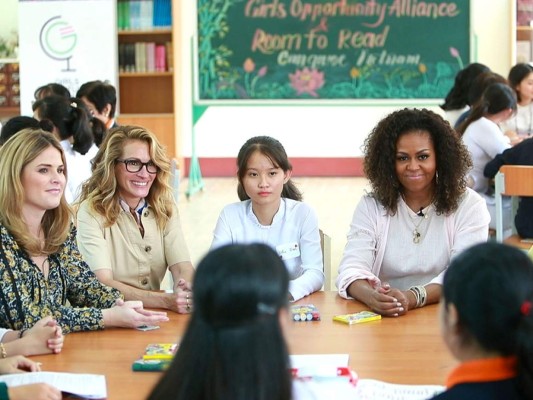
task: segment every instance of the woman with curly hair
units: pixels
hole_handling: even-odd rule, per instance
[[[109,131],[93,162],[93,175],[83,186],[77,218],[79,247],[82,254],[100,281],[121,291],[127,300],[142,300],[145,306],[169,309],[177,312],[186,313],[191,310],[192,300],[190,284],[194,271],[182,231],[178,211],[169,182],[170,172],[170,162],[156,136],[143,128],[134,126],[122,126]],[[163,293],[158,290],[168,268],[171,273],[174,283],[174,293]]]
[[[336,284],[342,297],[361,301],[373,310],[385,316],[400,316],[415,308],[438,302],[441,291],[442,276],[452,258],[469,246],[487,240],[489,217],[484,201],[478,194],[467,188],[465,177],[471,165],[470,155],[456,133],[443,118],[431,111],[423,109],[404,109],[392,113],[379,122],[365,141],[364,169],[372,188],[372,193],[363,196],[354,213]]]

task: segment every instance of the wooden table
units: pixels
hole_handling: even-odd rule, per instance
[[[363,378],[372,378],[396,383],[417,384],[443,384],[446,376],[455,363],[442,342],[439,334],[437,306],[430,306],[411,312],[401,318],[387,318],[377,321],[350,326],[332,321],[333,315],[359,311],[365,309],[359,302],[343,300],[334,292],[318,292],[299,301],[298,304],[313,304],[319,308],[323,320],[314,322],[289,322],[287,332],[290,354],[311,354],[346,353],[350,354],[349,365]],[[132,400],[145,399],[159,379],[161,373],[149,372],[132,372],[131,363],[142,354],[148,343],[178,342],[186,327],[188,316],[169,313],[170,321],[161,325],[161,329],[144,332],[126,329],[112,329],[105,331],[74,333],[66,336],[64,349],[60,355],[35,356],[31,358],[43,363],[43,370],[50,371],[102,374],[106,376],[109,400],[125,399]]]

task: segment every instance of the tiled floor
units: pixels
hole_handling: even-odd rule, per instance
[[[314,208],[318,216],[320,228],[332,238],[332,280],[334,281],[344,246],[347,233],[354,209],[365,189],[368,190],[366,178],[297,178],[293,179],[304,195],[304,200]],[[194,266],[209,249],[212,238],[212,234],[216,221],[221,210],[226,204],[237,201],[236,178],[204,178],[204,189],[194,194],[188,200],[185,195],[188,185],[188,179],[183,179],[180,184],[178,204],[185,234]]]

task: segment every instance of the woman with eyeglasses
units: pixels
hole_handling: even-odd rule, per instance
[[[101,146],[93,162],[93,175],[83,186],[77,218],[78,236],[78,245],[83,256],[100,281],[121,291],[126,300],[141,300],[145,307],[163,308],[182,313],[190,313],[192,306],[191,283],[194,271],[183,234],[178,211],[169,182],[170,172],[170,162],[155,135],[141,127],[131,126],[121,126],[110,131]],[[160,286],[168,268],[173,278],[173,293],[160,292]]]

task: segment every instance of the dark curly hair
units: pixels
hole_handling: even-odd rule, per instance
[[[433,203],[438,214],[449,214],[457,209],[462,195],[466,189],[466,175],[472,164],[469,152],[450,124],[439,115],[427,109],[409,109],[405,108],[390,114],[380,121],[365,140],[364,147],[364,171],[371,184],[373,195],[392,215],[396,214],[398,199],[402,190],[395,167],[397,141],[402,134],[414,131],[425,131],[429,133],[435,149],[436,159],[436,183]]]

